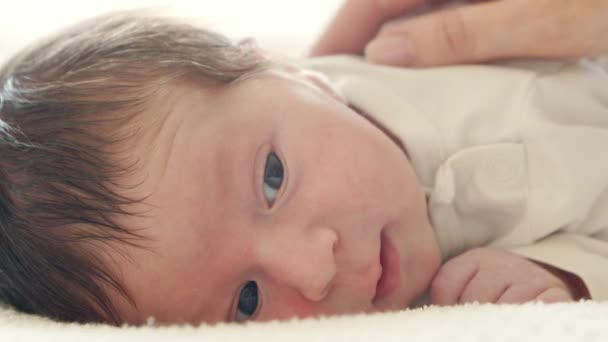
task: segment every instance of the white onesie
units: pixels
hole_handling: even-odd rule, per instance
[[[427,69],[409,69],[370,65],[356,57],[339,56],[307,60],[303,66],[325,73],[351,103],[369,113],[401,139],[427,194],[431,221],[435,228],[444,259],[477,246],[491,246],[504,249],[576,274],[584,281],[594,300],[608,300],[608,63],[597,60],[546,62],[521,61],[492,65],[457,66]]]

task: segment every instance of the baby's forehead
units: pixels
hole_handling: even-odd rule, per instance
[[[132,132],[131,139],[125,140],[123,147],[128,153],[127,159],[137,165],[136,183],[143,181],[141,177],[150,178],[154,170],[168,158],[173,145],[185,135],[191,135],[194,126],[200,127],[210,124],[212,117],[217,115],[218,100],[232,85],[213,86],[181,81],[164,84],[156,89],[152,95],[148,97],[129,124],[131,126],[127,130]]]
[[[160,86],[145,104],[145,109],[139,113],[136,129],[140,130],[141,136],[135,144],[144,150],[149,152],[171,142],[171,138],[162,132],[173,132],[185,116],[194,115],[210,119],[219,116],[225,110],[235,112],[241,109],[250,110],[256,105],[252,99],[258,104],[267,105],[261,98],[270,97],[274,95],[280,96],[283,101],[288,103],[290,97],[297,98],[287,88],[310,88],[311,86],[304,73],[300,73],[300,69],[286,65],[277,64],[273,67],[249,73],[234,81],[224,84],[215,84],[204,82],[181,81],[168,83]],[[174,132],[175,135],[183,132]]]

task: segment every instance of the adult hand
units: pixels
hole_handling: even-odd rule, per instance
[[[450,260],[440,268],[430,287],[430,300],[432,304],[441,305],[452,305],[472,302],[487,303],[522,303],[530,301],[555,302],[570,301],[580,298],[578,283],[569,284],[568,279],[572,276],[563,276],[556,270],[548,269],[520,256],[502,250],[487,248],[477,248],[464,253]]]
[[[594,56],[608,53],[608,0],[517,0],[477,1],[465,2],[455,6],[445,7],[434,5],[443,0],[347,0],[327,29],[311,51],[311,55],[315,56],[340,53],[364,54],[371,62],[393,65],[424,66],[479,62],[512,57],[571,57]],[[411,16],[413,11],[425,5],[431,8],[421,15]],[[411,15],[404,20],[388,22],[397,17]]]

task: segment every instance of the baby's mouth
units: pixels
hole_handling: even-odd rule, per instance
[[[382,268],[382,272],[380,277],[377,282],[375,295],[373,299],[373,303],[376,304],[396,291],[396,289],[400,286],[401,276],[400,258],[397,249],[391,240],[387,235],[385,231],[382,231],[381,236],[380,261]]]

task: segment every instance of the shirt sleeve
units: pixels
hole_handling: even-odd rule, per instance
[[[606,64],[582,59],[579,63],[565,65],[562,69],[541,75],[531,89],[529,103],[531,116],[522,129],[522,141],[525,147],[528,176],[528,193],[529,197],[525,222],[529,243],[509,248],[512,252],[574,274],[583,281],[594,300],[608,300],[608,71]]]
[[[564,271],[577,275],[584,283],[592,299],[600,301],[604,301],[608,300],[608,242],[591,237],[567,233],[557,233],[539,241],[531,245],[514,248],[511,251],[524,257],[550,265]]]
[[[608,300],[608,72],[594,64],[586,66],[582,64],[551,71],[531,84],[525,103],[520,109],[522,119],[508,138],[497,137],[495,143],[472,146],[454,153],[438,170],[434,189],[429,200],[431,216],[445,258],[477,246],[490,246],[507,250],[577,275],[585,284],[593,299]]]

